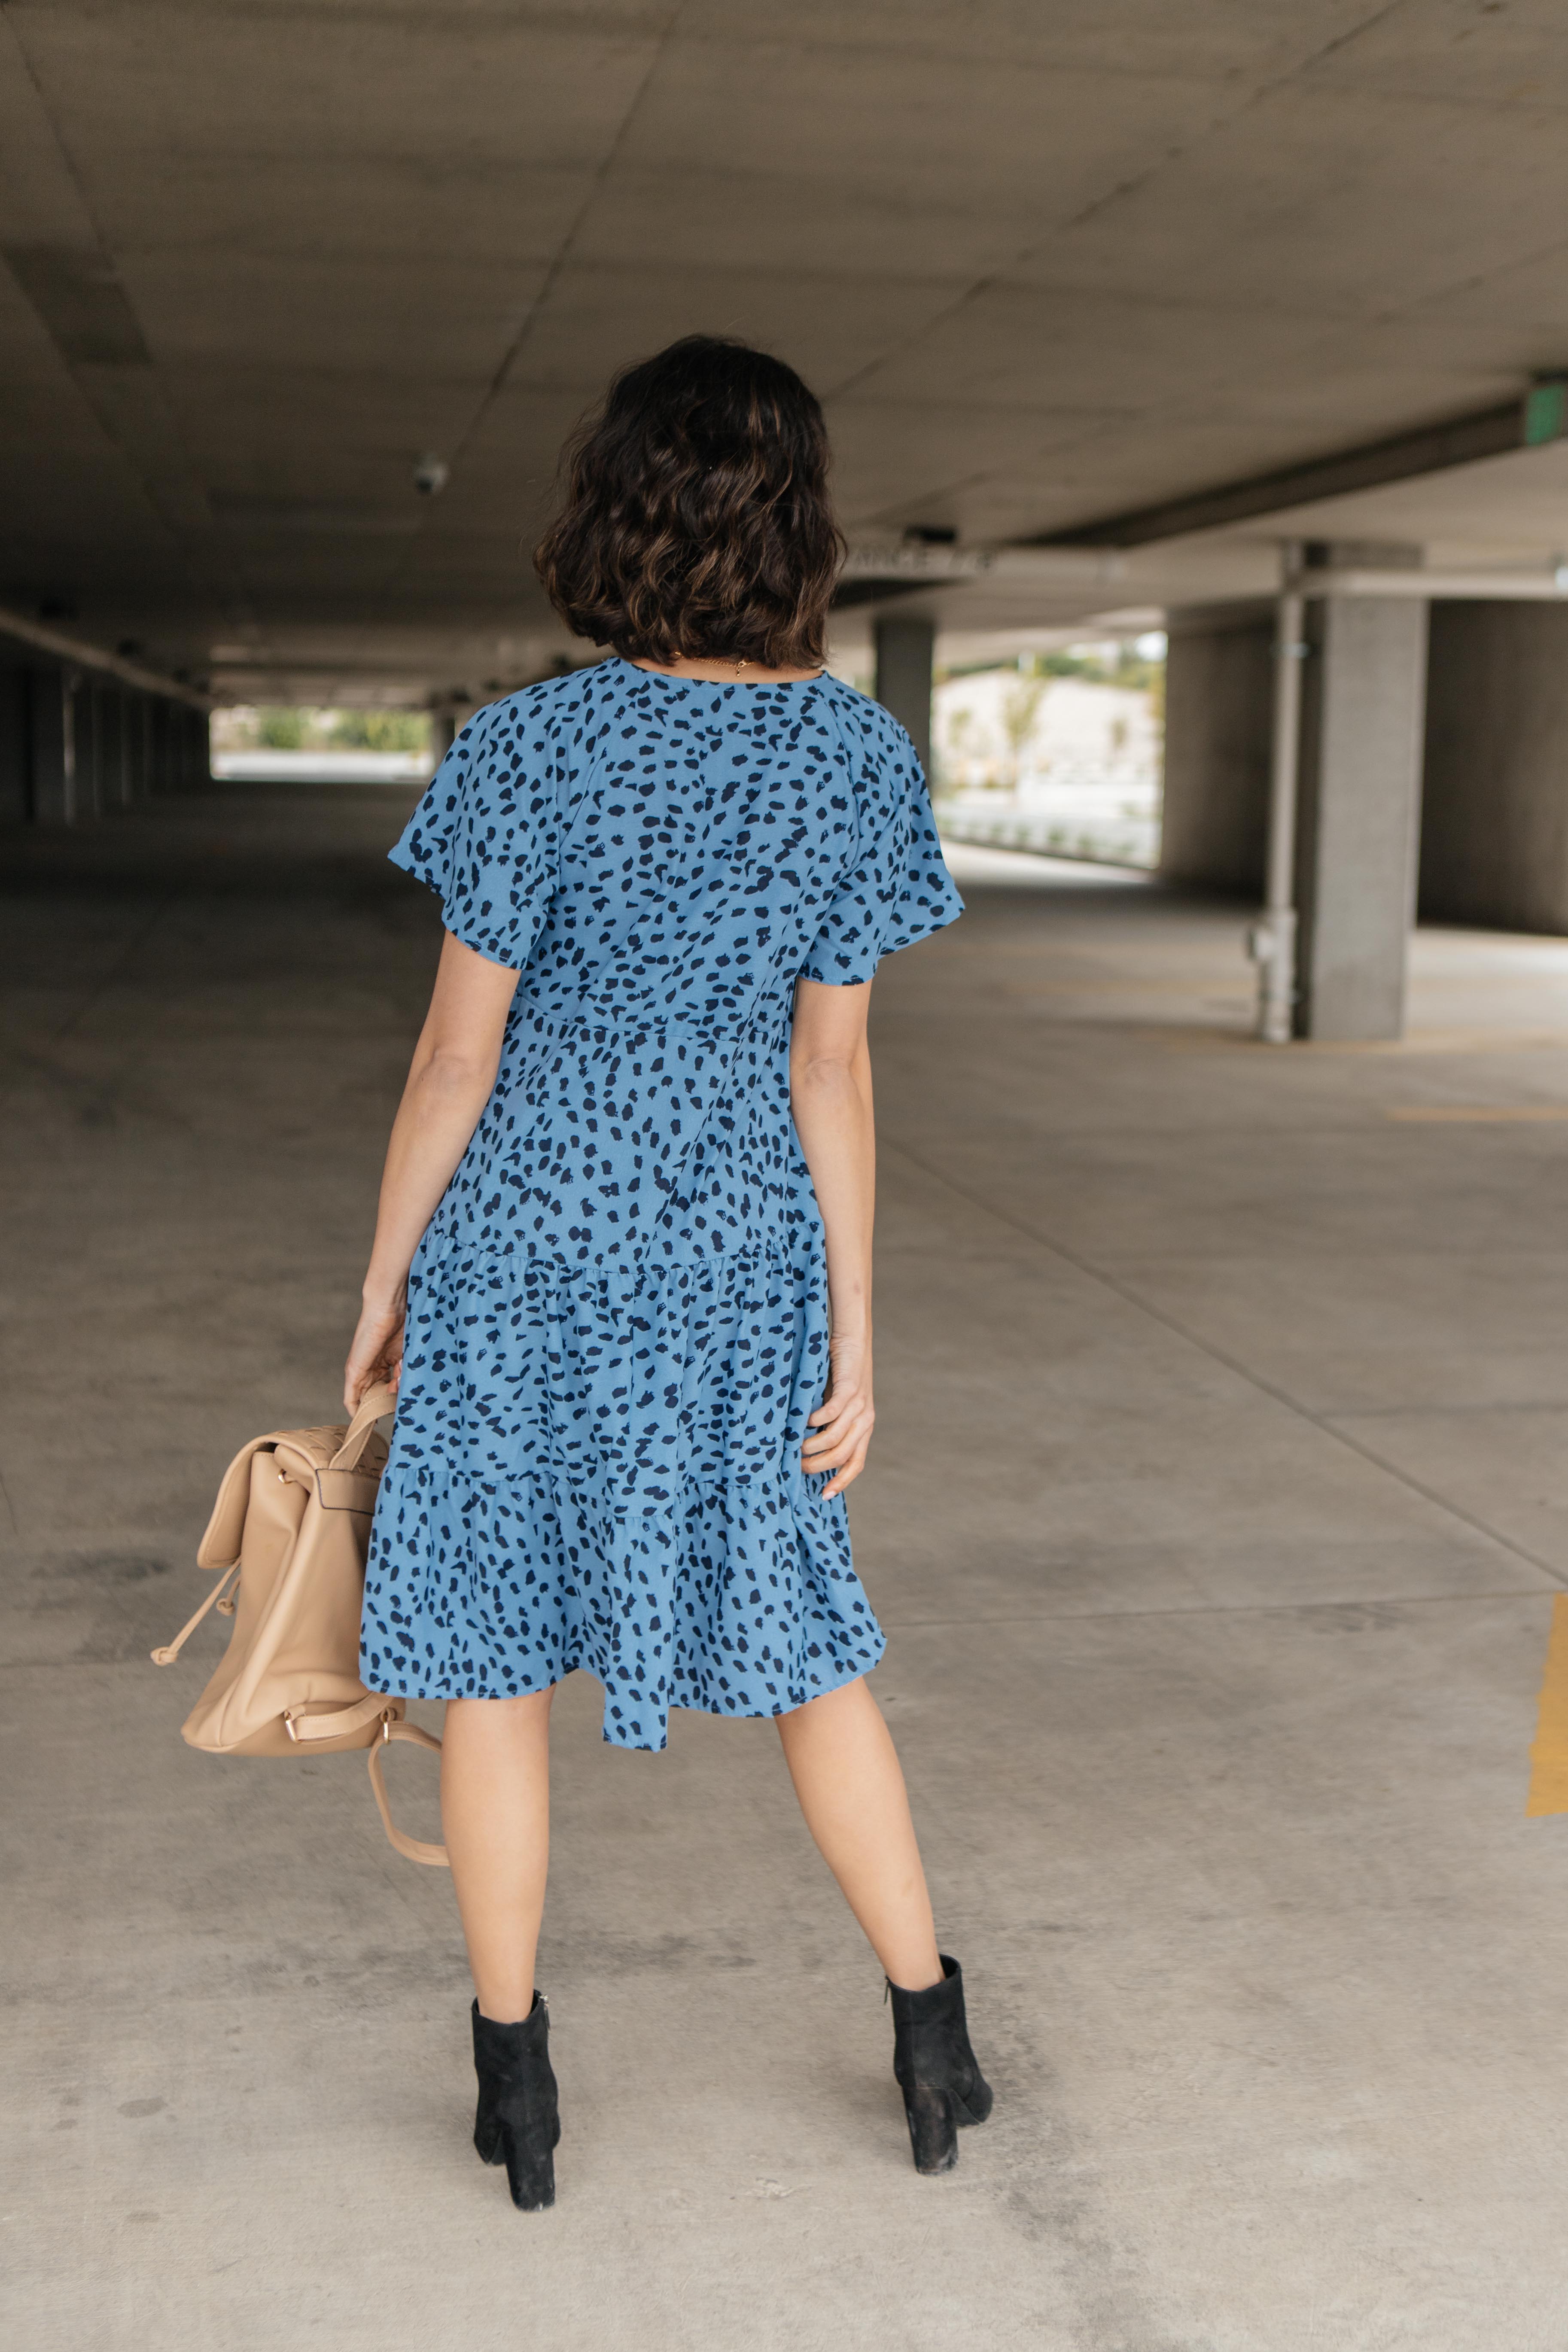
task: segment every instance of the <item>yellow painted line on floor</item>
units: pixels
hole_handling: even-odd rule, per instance
[[[1394,1121],[1429,1123],[1558,1123],[1568,1121],[1568,1105],[1482,1106],[1416,1106],[1387,1107],[1386,1117]]]
[[[1531,1749],[1531,1768],[1526,1811],[1531,1817],[1568,1812],[1568,1594],[1559,1594],[1554,1601],[1544,1675],[1540,1696],[1536,1737]]]

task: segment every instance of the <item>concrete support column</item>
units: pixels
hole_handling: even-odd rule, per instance
[[[78,819],[74,692],[70,674],[60,667],[38,667],[29,672],[31,813],[35,822],[44,824],[72,824]]]
[[[931,704],[935,625],[931,619],[900,616],[879,617],[875,624],[875,697],[909,733],[926,776],[931,777]]]
[[[127,688],[121,698],[121,756],[124,798],[126,805],[134,806],[145,798],[147,790],[145,696],[138,691]]]
[[[1268,810],[1275,619],[1272,606],[1233,605],[1194,609],[1171,614],[1167,660],[1161,872],[1173,879],[1260,898],[1263,895]]]
[[[122,804],[129,808],[135,806],[143,796],[142,775],[142,694],[127,688],[120,694],[120,757]]]
[[[150,790],[156,793],[165,793],[176,789],[178,781],[174,770],[173,706],[162,698],[154,698],[151,705],[149,739],[150,773]]]
[[[0,823],[25,823],[31,814],[31,755],[28,671],[21,666],[0,666]]]
[[[194,791],[201,789],[211,782],[210,723],[207,712],[184,705],[182,709],[184,750],[183,778],[186,789]]]
[[[211,782],[210,753],[210,725],[208,713],[183,703],[160,698],[155,701],[152,738],[153,787],[161,792],[196,791]]]
[[[1422,915],[1429,919],[1559,934],[1568,933],[1568,608],[1548,604],[1445,602],[1432,607],[1419,898]]]
[[[77,822],[91,820],[101,813],[99,771],[99,730],[96,723],[98,689],[92,678],[78,675],[71,695],[76,775],[75,798]]]
[[[456,715],[449,711],[431,713],[429,718],[430,741],[433,767],[437,767],[454,742],[457,731]]]
[[[96,698],[95,719],[98,739],[100,812],[123,809],[131,804],[126,752],[126,693],[118,684],[107,683],[99,688]]]
[[[1320,597],[1308,604],[1309,657],[1304,678],[1298,846],[1298,903],[1300,918],[1296,1028],[1300,1036],[1352,1040],[1394,1038],[1403,1033],[1408,932],[1414,920],[1426,698],[1427,607],[1426,599]]]

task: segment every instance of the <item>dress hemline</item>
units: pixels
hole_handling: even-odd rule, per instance
[[[420,1687],[375,1690],[374,1696],[426,1702],[445,1702],[461,1699],[499,1700],[540,1695],[560,1686],[572,1673],[586,1673],[601,1686],[607,1712],[611,1696],[609,1688],[586,1659],[575,1659],[539,1683],[510,1690],[457,1690],[440,1686],[445,1678],[436,1677]],[[672,1701],[667,1713],[698,1713],[726,1720],[774,1720],[864,1678],[880,1664],[887,1647],[884,1635],[868,1663],[832,1677],[805,1698],[765,1708],[726,1706]],[[667,1714],[665,1738],[658,1742],[615,1738],[606,1719],[601,1727],[602,1743],[629,1752],[663,1753],[668,1748]]]

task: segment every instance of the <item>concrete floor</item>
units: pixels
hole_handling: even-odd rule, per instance
[[[433,962],[434,908],[379,858],[405,803],[395,790],[233,789],[69,838],[11,843],[4,947],[9,1072],[5,1755],[8,2346],[447,2352],[945,2352],[955,2345],[1083,2352],[1559,2352],[1567,2339],[1564,1959],[1568,1821],[1524,1821],[1527,1747],[1552,1592],[1567,1579],[1568,945],[1425,934],[1407,1048],[1270,1051],[1247,1042],[1239,915],[1003,854],[955,851],[968,921],[885,969],[875,1018],[883,1157],[879,1451],[853,1505],[861,1562],[892,1640],[878,1685],[907,1761],[946,1942],[963,1955],[998,2112],[942,2182],[910,2168],[878,1976],[795,1816],[772,1729],[679,1716],[663,1759],[603,1749],[593,1688],[569,1685],[560,1712],[557,1861],[542,1961],[566,2111],[557,2210],[526,2219],[470,2153],[465,1974],[447,1882],[385,1847],[357,1759],[225,1763],[186,1751],[176,1731],[223,1635],[164,1675],[146,1662],[205,1589],[191,1560],[219,1470],[247,1434],[332,1412],[385,1129]],[[434,1825],[433,1774],[412,1755],[394,1765],[412,1827]]]

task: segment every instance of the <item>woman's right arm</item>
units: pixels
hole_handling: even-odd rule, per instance
[[[352,1415],[366,1390],[379,1378],[395,1386],[401,1369],[407,1276],[415,1252],[477,1128],[495,1083],[508,1015],[520,975],[516,969],[490,961],[447,932],[428,1014],[421,1033],[389,1143],[382,1182],[374,1242],[363,1289],[363,1309],[345,1366],[344,1403]]]
[[[802,1461],[808,1473],[833,1472],[823,1496],[840,1494],[863,1470],[874,1423],[871,1367],[871,1264],[875,1181],[875,1145],[870,1061],[866,1030],[871,983],[832,985],[805,979],[797,982],[790,1053],[791,1103],[795,1124],[825,1225],[831,1323],[829,1386],[826,1400],[811,1415]]]

